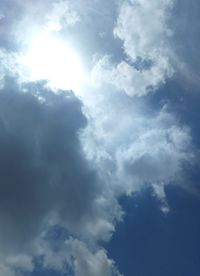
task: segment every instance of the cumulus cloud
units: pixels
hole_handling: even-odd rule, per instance
[[[69,265],[73,269],[74,273],[73,275],[78,276],[99,276],[103,275],[108,276],[119,276],[121,275],[117,270],[114,262],[108,258],[107,253],[103,248],[89,248],[85,242],[72,237],[70,237],[59,244],[55,241],[51,241],[51,245],[43,243],[42,246],[42,251],[44,255],[44,266],[45,268],[57,270],[64,273],[67,271],[69,272]],[[59,247],[59,251],[55,249]]]
[[[144,59],[157,59],[156,57],[157,55],[165,53],[166,49],[167,37],[170,36],[172,31],[168,27],[167,23],[169,10],[172,6],[173,2],[172,0],[162,1],[164,0],[154,0],[150,2],[142,0],[133,1],[125,1],[120,8],[117,24],[114,30],[114,35],[122,40],[124,44],[124,49],[127,54],[132,60],[136,60],[137,57],[140,57]]]
[[[125,1],[121,4],[117,21],[114,31],[115,38],[120,39],[123,43],[123,47],[126,58],[121,62],[117,64],[110,62],[106,56],[98,62],[95,66],[92,73],[95,81],[99,79],[103,82],[111,84],[117,88],[117,89],[125,91],[129,96],[142,96],[152,91],[154,91],[169,78],[173,76],[174,70],[170,60],[170,49],[168,43],[169,38],[172,34],[172,30],[168,26],[169,13],[173,3],[171,0],[167,1],[155,0],[150,3],[148,1],[139,0],[135,1]]]
[[[41,83],[30,83],[19,88],[12,79],[8,79],[4,88],[0,94],[0,178],[0,200],[1,204],[0,221],[1,250],[0,261],[2,271],[8,275],[15,275],[16,270],[27,271],[34,271],[34,258],[41,258],[43,267],[63,272],[72,269],[77,276],[82,275],[119,275],[113,261],[109,259],[104,249],[99,246],[99,241],[108,241],[115,229],[115,223],[123,218],[123,213],[118,203],[118,198],[123,195],[130,195],[144,187],[151,186],[161,203],[161,209],[165,212],[169,211],[164,188],[173,181],[179,181],[179,177],[182,173],[184,162],[192,162],[193,152],[191,137],[189,128],[181,126],[175,115],[171,114],[166,105],[159,111],[153,111],[140,101],[135,102],[124,94],[112,92],[107,92],[91,106],[86,103],[85,111],[88,119],[83,114],[81,102],[70,92],[57,91],[55,95]],[[55,237],[49,239],[49,231],[56,225],[64,229],[66,234],[59,242]]]
[[[87,246],[83,243],[77,240],[73,240],[71,239],[66,242],[66,246],[70,248],[69,252],[76,258],[74,262],[73,262],[75,273],[76,276],[103,276],[101,275],[108,276],[120,276],[120,274],[115,269],[113,261],[112,261],[107,257],[106,253],[103,249],[99,249],[99,250],[93,253],[92,252],[88,250]]]
[[[33,269],[33,255],[38,256],[42,255],[39,245],[42,241],[46,231],[55,224],[62,226],[67,231],[78,238],[86,241],[95,247],[98,241],[108,239],[114,229],[114,222],[120,210],[116,201],[106,198],[104,192],[105,186],[100,181],[96,172],[84,156],[79,140],[79,132],[86,126],[87,121],[81,110],[81,102],[71,93],[59,92],[55,94],[44,88],[42,84],[30,84],[23,88],[24,93],[19,91],[13,80],[8,80],[12,85],[7,84],[0,94],[0,179],[0,200],[1,204],[0,219],[1,253],[0,260],[3,268],[7,269],[6,276],[17,268],[29,271]],[[101,202],[108,202],[114,209],[106,215],[105,205]],[[99,254],[93,256],[98,262]],[[77,269],[80,270],[81,264],[79,264]],[[102,258],[106,259],[105,253]]]
[[[183,174],[184,166],[184,162],[192,162],[193,158],[193,151],[192,140],[189,128],[185,126],[181,126],[175,115],[170,113],[167,106],[156,112],[140,102],[135,103],[128,97],[121,94],[117,96],[113,91],[111,96],[104,96],[100,104],[94,107],[93,116],[99,119],[93,120],[92,124],[89,124],[83,138],[85,143],[85,151],[88,156],[97,163],[101,174],[109,180],[110,185],[112,192],[118,196],[122,194],[130,194],[150,185],[154,189],[155,193],[160,200],[162,205],[166,205],[164,187],[174,181],[179,181],[179,177]]]

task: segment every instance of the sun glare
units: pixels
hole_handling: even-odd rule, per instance
[[[26,71],[26,75],[33,81],[39,80],[43,79],[48,81],[50,86],[54,88],[63,89],[70,89],[78,92],[80,89],[84,81],[84,72],[82,64],[80,58],[73,49],[73,48],[68,46],[66,42],[61,39],[56,37],[46,36],[41,36],[34,39],[33,40],[24,56],[22,57],[21,62]]]

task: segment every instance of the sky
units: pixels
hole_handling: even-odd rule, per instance
[[[200,161],[200,145],[199,116],[200,94],[199,28],[200,4],[197,0],[57,0],[0,0],[0,275],[7,276],[177,276],[199,275],[200,271]]]

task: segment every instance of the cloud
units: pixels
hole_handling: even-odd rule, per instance
[[[165,112],[161,111],[158,117],[152,119],[152,122],[149,122],[149,126],[142,130],[141,135],[136,136],[132,143],[128,144],[117,151],[118,169],[117,173],[120,180],[125,179],[126,181],[126,188],[128,193],[132,193],[136,190],[140,190],[142,186],[151,185],[155,193],[161,204],[161,209],[165,212],[170,210],[170,207],[168,206],[164,188],[167,185],[173,182],[178,182],[181,175],[183,174],[185,162],[192,162],[193,157],[192,150],[191,136],[189,130],[185,127],[180,127],[174,119]]]
[[[98,103],[91,110],[93,120],[88,125],[82,139],[84,140],[85,152],[92,161],[96,163],[100,174],[109,183],[110,191],[117,197],[125,194],[130,195],[136,191],[140,190],[144,187],[152,186],[156,195],[159,199],[163,209],[166,202],[164,187],[174,181],[178,183],[181,175],[183,175],[185,162],[193,163],[194,152],[190,130],[187,126],[182,126],[174,114],[169,112],[169,108],[165,105],[158,111],[153,110],[141,101],[135,101],[123,94],[116,95],[115,91],[110,93],[106,91],[102,99],[98,99]]]
[[[53,7],[50,15],[47,15],[47,19],[48,23],[47,24],[47,28],[53,31],[59,31],[65,27],[68,26],[72,26],[76,24],[76,23],[80,21],[80,18],[76,11],[71,8],[70,5],[70,1],[66,1],[62,0],[64,1],[58,1],[54,3],[53,2]]]
[[[86,126],[87,121],[81,110],[81,102],[71,93],[58,92],[54,94],[40,83],[30,84],[21,88],[24,92],[20,92],[13,80],[9,80],[6,86],[0,93],[0,198],[1,205],[0,218],[0,252],[0,262],[2,266],[2,271],[6,269],[5,276],[14,274],[16,268],[29,271],[33,270],[33,258],[38,256],[47,255],[47,252],[43,252],[39,245],[43,243],[48,229],[55,225],[59,225],[78,239],[87,241],[89,254],[90,247],[93,243],[94,250],[98,251],[98,240],[108,240],[113,231],[116,217],[120,215],[120,209],[116,201],[105,197],[106,193],[104,184],[100,180],[95,170],[84,156],[79,139],[79,133]],[[106,254],[100,253],[89,258],[100,259],[107,259]],[[112,205],[112,210],[106,215],[108,204]],[[78,270],[82,266],[77,264]],[[109,266],[106,271],[109,271]]]
[[[21,48],[25,46],[32,36],[38,33],[44,32],[56,32],[60,31],[65,28],[69,28],[73,26],[80,21],[80,17],[69,0],[58,0],[54,1],[50,0],[39,1],[37,0],[33,2],[29,1],[23,2],[25,1],[17,0],[13,1],[10,0],[6,1],[1,1],[0,6],[2,14],[0,24],[4,26],[0,29],[1,47],[8,48],[13,51],[17,51],[19,47]]]
[[[47,104],[40,105],[33,96],[26,94],[18,94],[15,92],[6,91],[1,93],[1,140],[0,144],[1,150],[1,189],[1,198],[2,226],[1,228],[2,236],[13,237],[16,233],[21,239],[30,238],[30,233],[39,230],[35,229],[43,218],[49,208],[56,208],[59,203],[63,210],[65,209],[68,213],[68,207],[74,209],[69,212],[72,221],[82,211],[87,210],[87,202],[80,196],[77,185],[87,193],[81,183],[86,182],[88,186],[92,185],[93,180],[93,175],[88,172],[88,174],[84,172],[85,164],[79,153],[76,132],[79,128],[84,126],[86,122],[81,113],[78,101],[73,100],[73,97],[66,102],[62,96],[58,97],[57,103],[53,103],[53,99]],[[7,230],[6,223],[10,224],[15,223],[15,232],[12,231],[13,227]],[[79,205],[71,200],[72,193],[80,204]],[[92,196],[92,186],[88,190],[88,197]],[[74,171],[77,171],[76,176],[76,182],[73,178]],[[4,223],[4,214],[6,214],[6,222]],[[23,234],[23,228],[27,230]],[[55,183],[60,184],[55,187]],[[12,170],[12,174],[8,173]],[[64,183],[68,184],[66,187]]]
[[[156,66],[152,65],[149,69],[141,70],[141,71],[135,68],[127,62],[123,61],[118,64],[114,64],[110,61],[108,56],[105,56],[97,62],[92,71],[92,80],[95,85],[100,87],[102,85],[109,84],[116,88],[119,91],[125,91],[127,95],[132,96],[144,96],[150,92],[158,89],[160,85],[166,84],[166,79],[173,76],[173,69],[169,65],[167,59],[160,57],[156,63]]]
[[[97,251],[93,253],[91,253],[85,245],[85,244],[77,240],[70,240],[66,242],[67,248],[69,245],[70,249],[70,252],[76,256],[76,261],[75,259],[74,265],[75,275],[78,276],[103,276],[101,275],[108,276],[120,276],[120,274],[115,269],[113,261],[107,258],[106,252],[102,249],[100,249]]]
[[[194,152],[190,129],[180,123],[175,113],[171,113],[167,105],[163,105],[159,110],[153,110],[143,98],[131,96],[144,96],[158,88],[174,75],[174,65],[171,58],[172,54],[169,42],[173,34],[169,22],[173,1],[155,0],[150,2],[143,0],[119,2],[119,12],[114,31],[115,43],[122,42],[124,53],[120,52],[121,57],[119,62],[112,56],[106,55],[97,62],[92,71],[92,79],[100,86],[101,90],[91,88],[83,95],[82,102],[71,92],[49,90],[43,82],[18,85],[14,79],[9,79],[7,75],[19,76],[20,72],[17,62],[18,56],[16,52],[21,47],[10,50],[8,45],[13,38],[23,46],[34,32],[41,31],[60,32],[84,19],[84,27],[90,25],[96,17],[105,16],[108,20],[110,16],[109,7],[106,13],[101,1],[95,1],[95,5],[89,1],[84,2],[86,7],[82,9],[83,1],[54,1],[48,0],[31,2],[13,1],[13,11],[8,13],[11,1],[1,3],[3,17],[0,19],[6,27],[0,34],[4,39],[0,55],[2,65],[0,70],[2,86],[0,92],[0,250],[0,274],[7,276],[23,275],[23,271],[34,272],[35,260],[39,259],[43,268],[72,273],[78,276],[107,276],[120,275],[114,263],[100,245],[101,241],[108,242],[115,230],[115,224],[123,219],[123,212],[117,200],[122,196],[131,195],[145,187],[151,186],[160,203],[163,213],[169,210],[164,188],[172,182],[179,183],[183,176],[184,164],[193,162]],[[57,227],[54,234],[63,229],[65,235],[59,239],[56,235],[49,239],[50,232]],[[93,29],[102,30],[102,22]],[[108,21],[110,31],[114,18]],[[17,19],[12,15],[17,13]],[[108,7],[114,3],[109,2]]]
[[[157,55],[159,56],[167,51],[166,46],[167,41],[167,37],[170,36],[172,31],[169,28],[167,24],[168,14],[172,6],[173,2],[172,0],[162,1],[164,0],[154,0],[150,2],[142,0],[135,1],[126,1],[121,5],[117,22],[114,32],[114,36],[122,40],[124,44],[124,49],[126,53],[130,58],[130,59],[135,60],[140,56],[143,60],[148,59],[157,60]]]
[[[155,0],[150,3],[148,1],[139,0],[135,1],[124,1],[120,7],[116,25],[113,32],[116,39],[120,39],[123,44],[123,48],[125,55],[124,60],[117,64],[110,62],[106,56],[99,61],[95,66],[92,73],[95,80],[101,79],[101,81],[113,85],[119,90],[125,91],[129,96],[142,96],[154,91],[161,85],[165,83],[167,79],[172,77],[174,73],[174,69],[171,61],[170,60],[170,49],[168,41],[172,34],[172,30],[168,26],[169,13],[172,7],[173,1],[165,1]]]
[[[1,48],[0,51],[0,59],[1,63],[0,74],[0,86],[2,89],[4,85],[4,81],[7,75],[13,75],[17,74],[17,67],[18,69],[17,60],[17,55],[6,50]]]
[[[101,275],[108,276],[121,276],[116,269],[113,261],[108,258],[106,252],[101,247],[100,249],[91,251],[85,243],[73,238],[70,238],[64,242],[63,251],[60,256],[56,254],[54,255],[48,256],[45,260],[47,267],[51,267],[56,262],[54,261],[60,257],[61,260],[64,255],[64,259],[68,259],[69,264],[71,261],[71,267],[72,265],[75,275],[76,276],[103,276]]]
[[[34,258],[41,258],[43,268],[53,269],[62,272],[73,269],[78,276],[82,270],[86,275],[118,275],[114,262],[109,259],[104,249],[99,246],[99,241],[109,241],[115,229],[115,223],[123,219],[123,213],[117,200],[120,196],[129,195],[151,185],[155,194],[160,201],[163,212],[169,211],[170,207],[167,202],[164,189],[168,185],[173,181],[178,181],[182,173],[184,162],[192,162],[193,154],[192,141],[189,128],[181,126],[175,115],[170,113],[167,106],[158,111],[153,110],[141,101],[134,101],[123,93],[119,93],[104,91],[90,107],[86,100],[83,114],[81,102],[72,93],[59,91],[53,93],[41,83],[31,83],[18,87],[13,79],[8,79],[4,88],[0,94],[0,198],[1,205],[0,220],[1,253],[0,264],[7,275],[19,269],[29,271],[34,270]],[[66,231],[65,237],[58,241],[54,238],[48,238],[49,230],[57,224]]]

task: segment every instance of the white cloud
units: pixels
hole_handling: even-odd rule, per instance
[[[133,1],[125,1],[121,6],[116,26],[114,30],[114,35],[122,40],[124,44],[124,49],[126,53],[131,59],[135,61],[138,56],[144,59],[148,59],[157,60],[157,56],[159,57],[166,53],[167,49],[167,37],[170,36],[172,31],[169,29],[167,24],[168,16],[169,11],[173,4],[173,0],[154,0],[150,2],[146,0],[139,0]]]
[[[74,10],[73,9],[70,4],[70,1],[62,0],[61,1],[57,1],[53,3],[52,10],[49,15],[49,12],[46,17],[47,21],[47,28],[53,31],[59,31],[63,28],[67,26],[72,26],[76,24],[76,23],[80,21],[80,18],[77,12]]]
[[[162,119],[165,119],[157,124],[156,120],[150,123],[149,128],[143,129],[143,133],[136,137],[130,145],[127,145],[117,152],[117,158],[120,165],[120,172],[124,177],[129,176],[132,183],[136,182],[151,183],[163,182],[168,183],[173,180],[176,175],[180,173],[181,167],[181,161],[190,159],[190,153],[188,149],[190,145],[190,135],[187,129],[181,128],[178,126],[167,126],[166,123],[165,118]]]
[[[80,21],[80,17],[76,9],[72,6],[72,1],[68,0],[47,0],[41,1],[37,0],[33,2],[29,1],[23,2],[25,1],[17,0],[13,1],[9,0],[1,2],[0,7],[4,16],[3,20],[6,22],[6,32],[1,30],[0,33],[1,38],[6,41],[5,46],[12,44],[16,46],[24,47],[33,35],[40,33],[47,32],[57,32],[62,31],[62,29],[74,26],[78,22]],[[12,9],[9,7],[12,6]]]
[[[162,205],[161,206],[161,211],[166,214],[170,212],[170,207],[166,199],[165,191],[164,187],[165,189],[165,184],[161,182],[157,183],[154,183],[153,186],[152,184],[155,196],[159,199]]]
[[[72,268],[75,276],[122,276],[116,269],[114,261],[108,258],[107,253],[103,248],[97,248],[93,247],[89,248],[87,243],[76,238],[69,237],[69,238],[62,242],[59,246],[59,251],[53,248],[58,248],[58,244],[51,247],[46,243],[43,242],[42,247],[42,253],[44,256],[44,267],[50,269],[56,270],[60,272],[65,272]]]
[[[174,73],[173,67],[170,61],[170,49],[168,46],[168,38],[172,35],[172,31],[168,27],[169,12],[173,2],[172,0],[167,1],[157,0],[152,1],[138,0],[136,1],[125,1],[122,3],[120,8],[116,26],[114,30],[114,36],[123,42],[123,47],[126,59],[117,64],[111,63],[107,57],[102,58],[95,66],[92,72],[93,77],[95,82],[98,81],[105,83],[111,84],[119,90],[124,90],[129,96],[142,96],[157,89],[161,85],[165,83],[167,79],[172,77]]]
[[[166,105],[158,112],[150,110],[146,105],[135,103],[130,99],[122,95],[117,95],[113,91],[111,96],[105,92],[104,97],[101,101],[98,98],[99,103],[93,107],[93,119],[92,124],[89,124],[83,138],[86,153],[91,160],[95,162],[101,176],[106,179],[113,194],[117,197],[123,194],[130,194],[141,189],[143,187],[151,185],[160,201],[163,209],[167,208],[164,187],[169,184],[174,180],[178,181],[183,172],[183,166],[184,162],[192,162],[193,158],[193,151],[191,135],[189,128],[180,125],[175,115],[169,113]]]
[[[69,250],[70,254],[74,259],[73,263],[75,274],[75,276],[103,276],[101,275],[108,276],[120,276],[119,272],[115,269],[114,262],[108,258],[106,252],[102,249],[95,250],[94,252],[91,252],[88,248],[84,243],[77,240],[69,239],[71,240],[66,241],[66,245]]]
[[[174,70],[169,66],[167,58],[161,57],[156,61],[156,65],[151,66],[149,69],[141,70],[142,71],[137,70],[134,66],[131,66],[128,62],[124,61],[116,65],[111,63],[106,55],[100,60],[98,62],[94,67],[92,71],[92,81],[94,85],[99,86],[107,84],[111,85],[120,91],[122,90],[126,92],[130,96],[143,96],[147,94],[151,91],[155,91],[160,85],[165,83],[168,78],[173,76]]]

